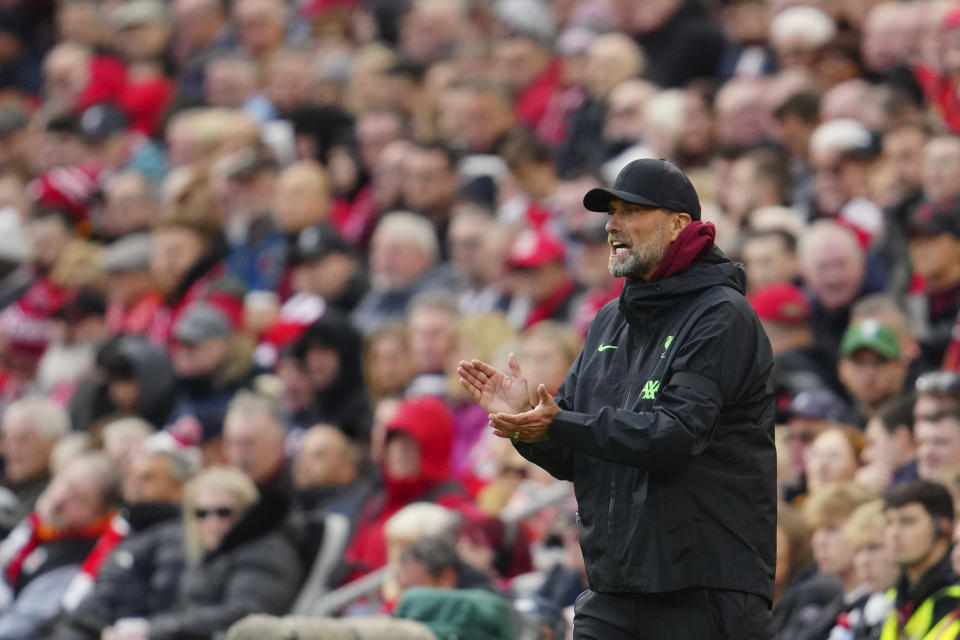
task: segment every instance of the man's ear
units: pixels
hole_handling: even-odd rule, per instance
[[[693,222],[690,214],[677,212],[672,214],[670,224],[671,238],[671,242],[677,238],[686,226]]]

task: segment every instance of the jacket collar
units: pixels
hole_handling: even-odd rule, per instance
[[[741,264],[730,261],[718,248],[714,247],[709,253],[697,260],[686,270],[655,282],[647,282],[641,279],[627,279],[619,300],[619,309],[630,322],[636,325],[642,325],[662,311],[677,308],[684,301],[699,295],[708,289],[718,286],[725,286],[733,288],[742,294],[745,290],[746,280],[745,270]]]

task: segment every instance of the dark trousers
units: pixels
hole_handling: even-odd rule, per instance
[[[608,594],[587,590],[577,598],[574,609],[574,640],[768,640],[772,639],[769,607],[765,601],[756,595],[735,591],[699,588],[659,594]]]

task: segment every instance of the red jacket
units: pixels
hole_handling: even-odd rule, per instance
[[[405,506],[418,501],[427,501],[474,516],[479,516],[479,509],[469,501],[463,489],[451,476],[451,454],[453,439],[453,418],[443,402],[436,398],[424,396],[402,402],[387,428],[387,440],[393,433],[402,432],[415,439],[420,447],[421,474],[417,478],[400,480],[389,476],[387,469],[383,468],[385,491],[369,498],[363,507],[356,531],[345,553],[344,559],[350,568],[348,580],[355,579],[387,564],[387,546],[383,528],[387,520]]]

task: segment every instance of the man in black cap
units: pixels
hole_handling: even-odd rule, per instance
[[[357,255],[337,231],[330,225],[323,224],[310,226],[300,231],[290,257],[291,275],[291,286],[294,293],[307,293],[321,296],[327,304],[347,314],[355,308],[368,289],[366,273]]]
[[[622,295],[602,308],[590,326],[583,350],[554,398],[538,380],[538,406],[529,404],[526,381],[513,355],[506,374],[478,360],[459,363],[461,382],[489,413],[496,435],[511,439],[519,452],[560,479],[573,480],[579,507],[580,540],[590,586],[575,604],[575,640],[691,638],[749,640],[767,638],[774,573],[776,500],[773,394],[767,382],[773,361],[770,345],[754,312],[744,298],[745,270],[713,247],[714,226],[700,222],[699,197],[684,173],[665,160],[643,159],[629,163],[617,177],[613,189],[591,189],[583,199],[586,209],[606,213],[612,275],[627,278]]]

